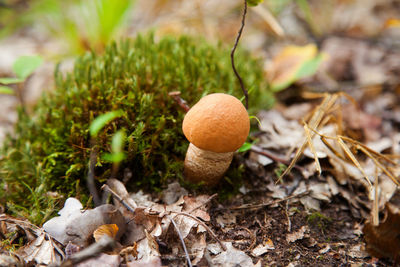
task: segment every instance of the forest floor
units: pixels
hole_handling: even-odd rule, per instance
[[[334,19],[324,31],[323,37],[311,38],[307,27],[300,27],[296,34],[289,30],[287,39],[274,42],[264,33],[266,21],[259,11],[250,13],[249,22],[242,39],[243,45],[265,61],[266,70],[278,70],[282,62],[272,60],[286,44],[291,42],[304,43],[313,39],[319,51],[328,56],[313,77],[300,80],[277,95],[278,102],[274,109],[256,114],[260,121],[259,131],[251,134],[257,141],[252,149],[235,157],[235,162],[246,165],[244,181],[239,194],[222,201],[215,197],[201,209],[207,214],[204,220],[220,241],[233,246],[224,257],[217,258],[224,253],[214,247],[215,241],[211,236],[190,232],[188,247],[194,249],[194,243],[202,244],[195,255],[197,266],[213,266],[225,261],[245,266],[250,262],[256,266],[388,266],[397,264],[400,256],[392,247],[400,248],[399,216],[400,196],[397,187],[382,169],[389,169],[398,180],[400,172],[399,164],[381,169],[373,158],[359,150],[359,143],[365,144],[379,154],[395,155],[393,159],[398,160],[400,152],[400,59],[399,28],[382,30],[383,25],[391,17],[400,14],[399,4],[395,1],[361,1],[361,4],[352,6],[353,10],[361,10],[347,28],[343,25],[354,13],[344,11],[342,21]],[[223,10],[234,10],[227,15],[212,3],[203,6],[206,16],[201,12],[190,15],[190,5],[181,3],[170,6],[166,5],[147,15],[134,30],[156,26],[164,33],[203,33],[207,39],[215,39],[218,35],[231,40],[236,34],[241,12],[237,12],[238,3],[225,5]],[[10,132],[17,118],[16,107],[24,98],[24,103],[31,107],[45,88],[51,88],[52,78],[49,74],[54,67],[51,62],[43,66],[26,83],[18,96],[0,95],[0,141]],[[37,53],[44,50],[57,51],[57,44],[47,43],[45,48],[40,46],[40,40],[31,33],[22,32],[0,42],[0,76],[9,76],[12,63],[19,55]],[[307,136],[302,123],[320,111],[324,112],[325,124],[313,129],[322,135],[333,137],[330,144],[348,159],[343,161],[328,147],[323,143],[318,135],[312,137],[316,152],[308,145],[299,161],[295,163],[293,170],[279,182],[275,182],[283,171],[282,164],[287,166],[303,142],[307,142]],[[177,236],[165,237],[165,231],[163,238],[156,240],[163,265],[176,266],[186,266],[186,259]],[[346,139],[345,143],[357,158],[372,181],[375,191],[370,187],[341,144],[337,136],[344,136],[357,141],[353,142]],[[337,96],[337,92],[344,92],[352,97],[356,105],[342,96],[326,111],[319,105],[330,96]],[[378,218],[380,222],[369,230],[365,230],[365,225]],[[161,196],[147,196],[150,203],[159,203]],[[139,0],[139,8],[151,10],[151,5]],[[171,11],[181,8],[182,14],[171,18]],[[288,58],[288,63],[297,63],[297,53]],[[365,232],[378,242],[366,242]],[[384,224],[389,218],[396,223],[391,227]],[[363,15],[374,18],[364,25]],[[388,210],[387,203],[398,210],[392,213]],[[318,172],[315,157],[319,160],[322,172]],[[286,14],[287,22],[298,15]],[[332,130],[341,124],[344,131]],[[150,18],[158,16],[157,23],[152,23]],[[208,23],[195,23],[197,17]],[[299,26],[304,24],[304,18],[298,21]],[[310,96],[308,92],[324,94]],[[68,60],[64,68],[70,69]],[[123,262],[122,255],[117,263]],[[168,244],[168,238],[175,239]],[[337,8],[337,13],[344,10]]]

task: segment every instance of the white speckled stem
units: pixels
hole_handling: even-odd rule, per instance
[[[232,160],[234,152],[219,153],[208,151],[201,149],[190,143],[189,147],[187,151],[184,166],[184,173],[185,179],[193,183],[198,183],[203,181],[207,185],[213,185],[217,184],[228,168]]]

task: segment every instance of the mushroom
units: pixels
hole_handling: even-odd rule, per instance
[[[204,97],[188,111],[183,121],[182,129],[185,136],[190,142],[186,155],[184,166],[184,175],[187,180],[194,183],[204,182],[205,185],[216,185],[228,168],[232,160],[234,152],[243,145],[249,133],[250,127],[249,117],[247,112],[241,101],[231,95],[220,93],[215,93]]]

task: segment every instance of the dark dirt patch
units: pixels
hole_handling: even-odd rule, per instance
[[[369,257],[364,251],[364,243],[362,235],[362,229],[363,219],[355,218],[349,207],[349,203],[339,196],[332,197],[331,203],[322,203],[320,212],[316,211],[307,211],[299,201],[295,199],[256,209],[243,209],[237,210],[233,208],[248,203],[255,204],[272,202],[277,199],[268,196],[272,193],[265,188],[265,183],[271,182],[260,179],[251,179],[250,183],[255,183],[249,188],[258,188],[258,190],[242,195],[237,195],[231,200],[220,203],[215,202],[210,210],[212,228],[217,234],[220,240],[233,242],[234,246],[252,256],[254,264],[262,259],[262,266],[290,266],[291,262],[295,266],[349,266],[353,264],[357,266],[389,266],[393,264],[390,260],[379,260]],[[264,244],[271,240],[275,248],[260,256],[255,257],[250,252],[260,244]],[[303,237],[293,242],[287,242],[287,235],[297,232],[304,226],[306,230]]]

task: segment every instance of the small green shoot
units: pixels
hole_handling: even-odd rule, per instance
[[[29,76],[43,63],[43,59],[39,56],[37,55],[33,55],[35,56],[22,56],[17,59],[14,63],[13,66],[13,70],[18,78],[24,80]]]
[[[117,111],[113,111],[103,114],[99,116],[91,123],[90,128],[90,132],[91,136],[97,136],[97,135],[102,128],[104,128],[104,126],[113,120],[123,115],[123,112],[119,110]]]
[[[3,77],[1,78],[0,79],[0,83],[3,84],[7,85],[10,84],[20,83],[24,81],[24,79],[19,78],[7,77]]]
[[[245,142],[238,150],[237,152],[242,153],[247,151],[250,150],[253,144],[248,142]]]
[[[103,159],[110,162],[117,163],[118,163],[125,159],[126,157],[125,153],[123,151],[124,146],[126,142],[126,134],[124,130],[118,130],[114,135],[112,139],[111,148],[111,152],[113,153],[108,153],[104,155],[103,154]]]
[[[274,172],[277,178],[281,177],[282,173],[286,170],[287,166],[285,164],[279,163],[277,167],[275,168]]]
[[[20,83],[24,82],[26,78],[32,74],[43,62],[42,58],[36,55],[34,56],[21,56],[14,62],[13,66],[13,70],[17,77],[4,77],[0,78],[0,84],[6,85]],[[11,87],[5,86],[0,85],[0,94],[13,94],[14,92]]]
[[[1,86],[0,84],[0,94],[10,94],[10,95],[14,93],[13,89],[7,86]]]
[[[256,6],[264,1],[265,0],[247,0],[247,3],[251,6]]]
[[[251,119],[255,119],[258,123],[259,126],[261,126],[261,122],[258,117],[257,117],[253,115],[248,117]]]
[[[316,211],[311,214],[307,216],[307,222],[312,225],[316,225],[321,231],[323,234],[324,232],[324,231],[328,225],[328,224],[332,222],[332,218],[330,218],[321,213],[317,211]]]

